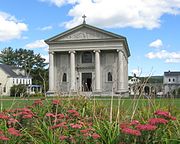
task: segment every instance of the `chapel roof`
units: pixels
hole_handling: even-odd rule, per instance
[[[113,38],[114,39],[122,41],[124,44],[125,45],[128,56],[130,56],[130,52],[126,37],[125,37],[121,35],[116,34],[105,30],[103,29],[101,29],[97,27],[96,27],[85,23],[81,24],[77,26],[66,31],[52,37],[44,41],[48,44],[54,43],[55,40],[59,38],[69,34],[73,32],[83,28],[87,28],[101,33],[104,34],[105,34]]]

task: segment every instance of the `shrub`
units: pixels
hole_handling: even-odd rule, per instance
[[[21,97],[19,96],[26,97],[27,95],[27,89],[26,85],[20,84],[19,85],[15,85],[11,87],[10,92],[10,96],[13,97]]]

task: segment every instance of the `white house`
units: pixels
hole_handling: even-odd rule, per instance
[[[168,92],[171,92],[176,89],[180,88],[180,71],[167,71],[169,72],[164,72],[164,77],[163,81],[164,87],[164,94],[168,94]]]
[[[112,33],[102,29],[86,24],[84,20],[84,23],[64,32],[46,40],[45,41],[49,46],[49,94],[53,94],[57,92],[62,92],[66,93],[73,92],[73,93],[80,92],[90,92],[96,95],[110,95],[113,88],[114,94],[128,94],[128,58],[130,55],[130,53],[127,41],[125,37],[117,34]]]
[[[134,94],[139,95],[140,93],[140,84],[141,86],[140,82],[141,82],[139,78],[135,77],[137,76],[135,74],[133,77],[128,80],[129,94],[132,95],[136,95]]]
[[[14,85],[23,84],[28,85],[32,85],[32,78],[25,75],[25,71],[19,68],[8,66],[10,65],[0,64],[0,95],[5,95],[9,96],[10,94],[10,88]]]

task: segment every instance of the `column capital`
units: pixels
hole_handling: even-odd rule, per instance
[[[100,53],[101,52],[98,48],[97,50],[93,50],[93,52],[97,52]]]
[[[50,51],[47,53],[54,55],[55,52],[51,51],[50,53]]]
[[[70,50],[69,53],[76,53],[75,50]]]
[[[121,52],[124,53],[123,50],[119,49],[117,49],[117,52]]]

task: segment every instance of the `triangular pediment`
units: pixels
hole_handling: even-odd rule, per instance
[[[96,40],[105,39],[124,39],[124,37],[101,29],[85,24],[78,26],[74,28],[64,32],[51,38],[45,41],[48,42],[58,42],[67,41],[72,40],[70,41],[83,40],[93,40],[98,39]]]
[[[62,40],[76,40],[91,39],[105,39],[112,38],[112,37],[106,34],[102,33],[99,32],[91,29],[86,28],[82,28],[76,31],[71,33],[59,38],[58,40],[57,38],[57,41]]]

